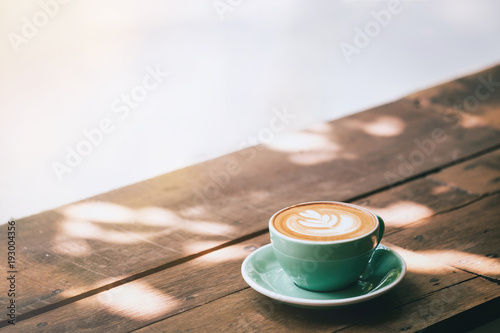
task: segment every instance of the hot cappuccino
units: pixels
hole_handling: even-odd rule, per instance
[[[272,222],[275,229],[280,233],[286,236],[300,240],[315,241],[331,241],[348,240],[365,235],[372,231],[377,227],[378,223],[376,216],[364,208],[343,203],[323,202],[316,202],[314,203],[305,203],[289,207],[279,212],[273,217]]]

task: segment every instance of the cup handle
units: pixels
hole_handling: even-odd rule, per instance
[[[378,246],[384,234],[385,230],[385,224],[383,220],[379,215],[375,214],[379,222],[379,238],[378,236],[377,246]]]

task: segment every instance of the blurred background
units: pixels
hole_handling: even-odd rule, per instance
[[[169,1],[151,0],[138,1],[0,0],[0,186],[0,213],[2,222],[11,217],[19,218],[130,184],[228,153],[262,141],[262,129],[272,127],[270,122],[279,112],[293,115],[272,137],[323,121],[334,119],[400,98],[412,92],[497,64],[500,60],[500,2],[495,0],[374,1],[214,0]]]

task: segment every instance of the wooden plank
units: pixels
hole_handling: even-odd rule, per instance
[[[500,286],[479,277],[436,292],[429,295],[417,301],[410,303],[377,316],[372,319],[340,331],[344,333],[353,332],[415,332],[444,321],[456,315],[464,312],[482,304],[490,303],[490,307],[499,304],[491,301],[500,299]],[[480,324],[482,322],[471,317],[470,322],[464,323],[459,317],[455,319],[459,322],[448,322],[447,325],[441,325],[439,332],[451,332],[462,331]],[[491,308],[487,310],[497,312],[498,308]]]
[[[434,324],[426,328],[426,332],[431,333],[453,332],[466,331],[469,333],[475,333],[494,332],[498,330],[498,318],[499,320],[498,310],[500,307],[500,298],[498,297],[477,306],[466,310],[444,320]]]
[[[270,243],[268,234],[216,251],[179,265],[95,295],[32,318],[18,322],[15,327],[28,332],[37,328],[41,332],[96,331],[114,330],[127,331],[198,306],[233,292],[247,287],[240,273],[242,260],[258,247]]]
[[[129,331],[169,317],[175,318],[180,313],[186,312],[190,322],[201,316],[196,309],[211,304],[218,304],[218,299],[228,296],[230,301],[234,300],[231,295],[248,295],[237,297],[237,310],[242,305],[242,311],[254,311],[252,300],[256,301],[260,306],[283,307],[249,289],[241,276],[240,269],[243,258],[256,248],[269,242],[267,234],[259,237],[209,254],[169,269],[56,309],[17,323],[15,328],[29,332],[37,327],[40,332],[88,331],[118,329],[124,331]],[[408,275],[383,303],[385,309],[406,303],[448,286],[473,278],[472,275],[432,261],[425,257],[400,248],[393,247],[402,254],[408,265]],[[350,314],[350,320],[357,319],[355,314]],[[165,325],[160,327],[170,327],[171,323],[167,321]],[[239,319],[232,313],[232,320]]]
[[[386,230],[385,234],[387,235],[408,225],[415,222],[452,209],[459,206],[466,204],[478,199],[479,195],[470,194],[463,190],[444,184],[439,183],[425,178],[421,178],[370,196],[366,198],[359,200],[353,203],[363,206],[380,215],[384,219],[386,226]]]
[[[379,315],[390,310],[412,302],[456,284],[474,278],[474,276],[434,262],[424,257],[396,247],[408,263],[408,273],[399,286],[389,293],[373,300],[351,306],[326,310],[296,308],[278,303],[250,289],[246,289],[172,317],[153,324],[138,331],[139,332],[186,332],[209,331],[296,332],[312,331],[317,332],[331,332],[348,326],[370,316]]]
[[[30,273],[23,286],[25,292],[19,298],[19,314],[25,313],[137,273],[207,250],[231,240],[266,228],[268,217],[277,210],[292,203],[321,199],[346,201],[380,189],[396,180],[413,177],[500,144],[499,130],[486,126],[452,128],[437,112],[416,109],[409,101],[399,101],[297,133],[289,141],[251,148],[57,209],[19,220],[18,224],[24,245],[19,251],[19,271]],[[429,154],[417,153],[425,140],[431,140]],[[408,167],[405,163],[412,160],[417,161]]]
[[[387,241],[418,253],[424,254],[437,261],[459,268],[498,280],[500,276],[500,225],[499,221],[500,211],[500,194],[489,196],[471,204],[445,214],[441,214],[412,225],[405,229],[386,236]]]
[[[456,187],[463,189],[471,193],[484,195],[500,191],[500,150],[495,151],[453,166],[436,174],[429,175],[428,178]]]
[[[413,223],[421,219],[469,202],[476,199],[477,196],[468,194],[466,192],[448,187],[443,189],[443,185],[437,183],[427,179],[419,179],[368,197],[357,204],[367,205],[376,212],[381,214],[385,218],[388,231],[395,230],[409,223]],[[213,283],[210,277],[215,274],[211,271],[203,274],[207,276],[205,284]],[[268,243],[268,236],[265,235],[260,238],[264,243]],[[235,272],[235,280],[239,279],[239,269],[237,266]],[[191,289],[187,287],[179,286],[180,290],[187,291]],[[189,302],[193,306],[200,305],[195,302]],[[203,287],[211,291],[210,285]],[[247,244],[253,245],[252,241],[242,243]],[[226,291],[220,290],[228,293],[236,291],[234,290]],[[213,296],[217,296],[218,293],[213,292]],[[169,275],[173,268],[168,269]],[[412,289],[410,285],[406,290]],[[31,292],[36,293],[36,289]],[[55,293],[53,297],[58,297]],[[200,287],[205,286],[202,283]]]
[[[461,126],[470,127],[483,126],[485,125],[500,128],[500,64],[480,72],[412,94],[404,99],[423,109],[431,109],[441,113],[446,120],[452,127]]]

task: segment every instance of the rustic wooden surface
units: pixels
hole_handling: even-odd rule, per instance
[[[293,148],[274,144],[251,148],[53,210],[18,220],[19,238],[23,244],[19,250],[18,319],[15,329],[22,332],[109,331],[179,332],[190,331],[302,331],[371,330],[376,332],[415,331],[425,328],[447,330],[466,316],[471,327],[492,318],[469,315],[475,311],[488,314],[500,298],[500,122],[500,87],[482,87],[483,97],[474,110],[457,111],[460,105],[469,101],[485,78],[500,83],[500,65],[476,74],[413,94],[401,100],[296,133]],[[332,200],[349,201],[367,207],[385,218],[388,229],[383,242],[403,255],[408,264],[408,274],[396,289],[377,299],[347,308],[325,311],[297,309],[276,303],[249,288],[240,276],[241,262],[250,252],[269,242],[267,220],[273,212],[289,204],[312,200]]]
[[[483,195],[499,191],[500,189],[500,151],[494,151],[492,152],[447,168],[445,172],[441,172],[437,174],[430,175],[429,178],[463,189],[469,193]]]

